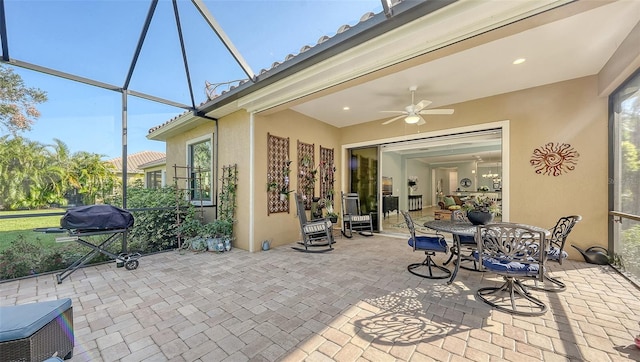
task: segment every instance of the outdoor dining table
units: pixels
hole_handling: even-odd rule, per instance
[[[477,230],[477,226],[468,221],[454,220],[432,220],[424,223],[424,226],[435,231],[450,233],[454,235],[454,239],[456,250],[458,251],[457,260],[455,263],[455,268],[448,283],[451,284],[454,280],[458,272],[462,256],[461,255],[461,248],[459,236],[468,236],[475,237]],[[551,236],[551,231],[545,228],[521,223],[515,223],[515,225],[524,227],[542,233],[547,237]]]

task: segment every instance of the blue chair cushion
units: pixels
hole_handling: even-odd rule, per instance
[[[552,260],[566,259],[568,257],[568,253],[565,251],[560,252],[560,249],[555,247],[551,247],[547,255],[547,259]]]
[[[0,307],[0,342],[12,341],[29,337],[71,307],[72,303],[71,299],[67,298],[58,300],[12,306],[6,306]]]
[[[467,245],[476,245],[475,237],[473,236],[458,235],[460,242],[460,244]]]
[[[498,274],[514,276],[527,276],[534,277],[539,274],[539,264],[535,263],[531,264],[520,263],[520,262],[484,256],[482,263],[485,268]],[[473,255],[476,260],[480,259],[477,251],[473,251]]]
[[[437,237],[423,236],[416,236],[416,245],[415,249],[423,250],[427,250],[437,252],[447,252],[447,245],[445,240],[441,238]],[[409,246],[414,247],[412,238],[409,238],[408,242]]]

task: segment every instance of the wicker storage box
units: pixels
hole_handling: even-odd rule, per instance
[[[0,322],[0,361],[43,361],[57,353],[58,356],[68,359],[72,357],[74,344],[73,316],[70,298],[63,300],[6,307],[2,307]]]

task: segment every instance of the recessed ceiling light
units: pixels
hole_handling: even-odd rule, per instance
[[[524,58],[517,58],[519,59],[514,60],[512,64],[516,65],[524,63],[527,60]]]
[[[342,108],[344,109],[342,110],[346,111],[350,110],[350,107],[346,106]]]

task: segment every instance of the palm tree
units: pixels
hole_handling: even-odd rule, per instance
[[[112,193],[114,188],[119,182],[114,166],[101,160],[101,155],[82,151],[74,154],[71,159],[70,166],[70,171],[68,180],[71,186],[77,189],[79,193],[83,195],[83,202],[86,204],[91,204],[96,202],[97,198],[103,198]]]
[[[26,207],[29,208],[35,206],[33,201],[39,194],[38,190],[34,190],[32,195],[32,186],[41,179],[43,166],[46,162],[43,151],[44,147],[42,144],[17,136],[11,139],[7,136],[0,138],[0,202],[4,208],[11,209],[22,208]]]

